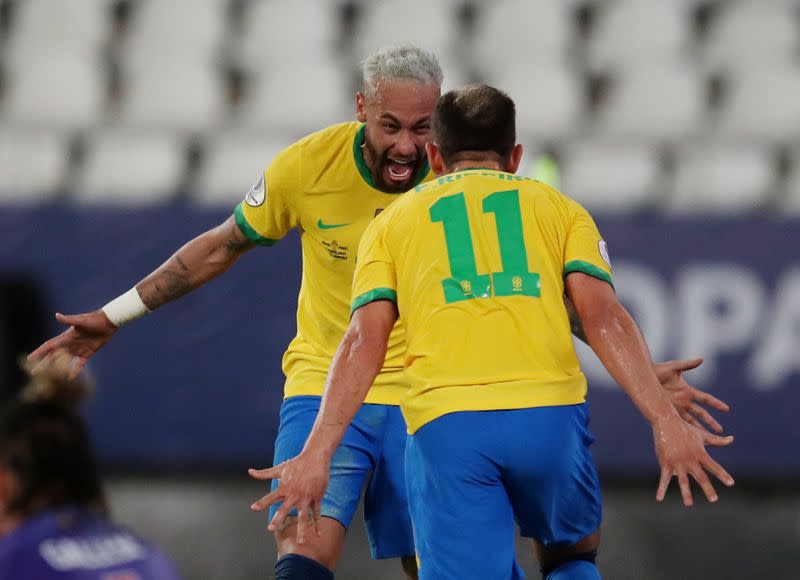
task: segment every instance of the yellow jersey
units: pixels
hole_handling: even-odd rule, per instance
[[[406,369],[410,390],[401,403],[409,434],[440,416],[457,411],[510,409],[583,403],[587,385],[574,350],[567,311],[564,304],[564,277],[571,272],[582,272],[612,284],[611,269],[606,247],[589,213],[577,203],[543,183],[500,171],[473,169],[453,173],[416,187],[370,225],[362,238],[353,286],[353,311],[372,300],[394,299],[407,334]]]
[[[283,370],[286,376],[284,397],[322,394],[327,373],[338,345],[349,323],[350,311],[350,293],[359,241],[369,223],[381,212],[399,199],[400,195],[382,192],[374,187],[372,176],[364,160],[362,147],[366,125],[354,121],[332,126],[302,139],[279,153],[234,211],[237,226],[249,240],[260,245],[270,246],[295,227],[300,229],[302,252],[302,281],[298,299],[297,334],[288,347],[283,359]],[[402,377],[404,344],[404,331],[398,324],[392,333],[384,367],[365,402],[397,405],[408,388]],[[429,177],[427,164],[420,175]]]

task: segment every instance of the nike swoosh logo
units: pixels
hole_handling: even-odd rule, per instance
[[[319,219],[317,223],[317,227],[324,230],[327,229],[334,229],[343,227],[351,225],[350,223],[334,224],[327,224],[323,223],[322,219]]]

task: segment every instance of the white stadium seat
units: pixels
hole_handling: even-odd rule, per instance
[[[247,132],[245,133],[228,133],[215,136],[207,142],[205,150],[205,161],[192,187],[192,201],[200,204],[219,205],[232,208],[240,201],[277,154],[296,139],[296,135],[287,135],[283,137],[270,134],[266,135]]]
[[[305,67],[301,70],[279,69],[268,72],[256,79],[240,112],[239,125],[248,129],[259,129],[306,133],[323,128],[327,125],[352,119],[355,113],[355,98],[352,92],[348,75],[337,66],[330,63],[322,63],[318,65]]]
[[[487,81],[507,92],[516,105],[518,135],[523,140],[540,142],[547,139],[568,137],[576,131],[583,111],[583,88],[577,75],[569,69],[563,68],[532,65],[528,67],[516,67],[492,71],[493,75]]]
[[[97,63],[81,58],[53,56],[49,59],[33,61],[13,68],[6,75],[8,86],[4,105],[3,116],[5,123],[16,126],[54,130],[80,130],[91,126],[104,114],[105,100],[105,80]]]
[[[599,3],[600,14],[587,47],[587,56],[590,66],[597,70],[622,70],[630,68],[658,68],[671,65],[685,56],[690,43],[690,14],[691,0],[616,0]]]
[[[471,48],[472,57],[486,75],[490,71],[509,67],[530,69],[541,63],[551,66],[565,63],[572,34],[570,15],[571,7],[568,2],[547,0],[486,0],[479,4],[480,9],[476,21],[475,38]]]
[[[682,140],[702,128],[705,110],[705,87],[701,78],[690,69],[671,67],[666,69],[656,70],[636,69],[616,80],[605,103],[598,112],[596,129],[598,133],[606,137],[637,140],[648,139],[659,141]]]
[[[800,72],[795,66],[775,69],[762,68],[746,73],[742,72],[735,78],[730,80],[730,89],[719,117],[717,126],[720,136],[731,138],[788,141],[794,140],[800,137]]]
[[[641,144],[605,142],[576,142],[565,146],[560,157],[561,183],[564,193],[582,204],[591,212],[596,211],[606,213],[626,213],[655,205],[658,201],[655,197],[660,184],[661,168],[659,154],[656,148]]]
[[[222,122],[225,109],[223,90],[215,69],[202,65],[185,66],[173,65],[164,67],[154,64],[150,67],[130,71],[123,81],[124,92],[120,106],[118,120],[122,125],[157,130],[163,129],[184,132],[200,132],[217,126]]]
[[[49,58],[55,55],[80,59],[96,58],[103,44],[107,40],[111,26],[110,7],[110,0],[83,0],[75,1],[53,0],[27,0],[15,3],[16,10],[9,41],[6,46],[6,63],[17,65]]]
[[[0,203],[34,203],[50,200],[62,190],[69,166],[69,141],[64,134],[55,132],[21,131],[5,128],[0,128]]]
[[[694,145],[683,148],[678,154],[672,194],[670,200],[668,210],[674,213],[736,215],[764,208],[769,201],[770,194],[774,191],[776,171],[773,155],[768,147],[747,144],[743,145]]]
[[[442,64],[452,68],[461,35],[457,16],[458,0],[439,0],[435,2],[428,0],[374,0],[362,3],[362,13],[354,44],[356,59],[361,60],[376,50],[389,45],[403,45],[410,44],[432,51],[438,58]]]
[[[94,135],[88,146],[85,162],[73,188],[74,201],[86,204],[121,206],[133,206],[166,201],[172,198],[183,180],[187,159],[183,142],[174,136],[162,133],[143,133],[112,130]]]
[[[784,0],[751,0],[749,1],[730,1],[722,4],[720,16],[711,28],[706,44],[705,57],[706,63],[718,69],[747,71],[767,65],[774,67],[790,63],[796,55],[798,46],[798,25],[796,16],[797,4]]]
[[[216,62],[227,27],[227,3],[222,0],[141,0],[133,5],[134,11],[122,59],[128,67],[148,67],[158,62],[189,63],[201,63],[206,65]]]
[[[255,0],[248,3],[241,35],[233,40],[235,56],[243,68],[250,71],[269,70],[279,68],[293,68],[300,71],[307,66],[329,58],[334,51],[338,32],[336,5],[331,2],[316,0]]]

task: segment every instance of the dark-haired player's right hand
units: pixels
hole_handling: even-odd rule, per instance
[[[71,315],[55,314],[56,320],[62,324],[70,326],[67,330],[47,341],[40,346],[27,357],[29,361],[34,362],[45,359],[60,348],[74,358],[70,378],[76,377],[84,367],[89,358],[110,341],[117,329],[102,310],[99,309],[90,313]]]
[[[676,476],[684,505],[689,508],[693,505],[693,501],[689,477],[693,478],[701,488],[710,502],[715,502],[719,499],[708,474],[712,475],[729,487],[734,485],[734,480],[723,467],[710,457],[705,449],[706,445],[725,446],[733,442],[733,436],[724,437],[712,434],[685,421],[675,414],[657,421],[652,425],[656,454],[661,470],[661,475],[656,497],[657,501],[663,501],[671,479]]]

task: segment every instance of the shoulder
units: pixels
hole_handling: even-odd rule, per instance
[[[361,124],[356,122],[347,122],[334,125],[308,135],[291,144],[277,154],[267,169],[267,179],[272,183],[288,180],[301,181],[304,175],[311,175],[329,165],[331,160],[339,157],[351,150]]]

